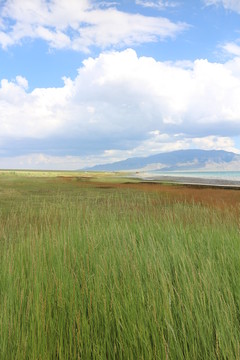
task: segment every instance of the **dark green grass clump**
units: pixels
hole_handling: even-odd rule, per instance
[[[59,180],[36,179],[18,180],[0,182],[1,215],[0,220],[0,359],[235,359],[240,358],[240,238],[238,218],[229,211],[220,211],[195,204],[174,203],[161,194],[125,189],[101,189],[92,184],[88,186],[69,182],[64,184]]]

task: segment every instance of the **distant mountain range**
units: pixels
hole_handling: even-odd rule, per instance
[[[233,170],[240,171],[240,155],[232,152],[228,152],[221,150],[201,150],[194,149],[190,150],[182,150],[163,153],[146,157],[140,157],[130,158],[125,160],[107,164],[99,165],[84,169],[90,171],[151,171],[155,170],[168,171],[197,171],[201,170],[218,171],[216,170],[223,171],[224,170],[229,171]]]

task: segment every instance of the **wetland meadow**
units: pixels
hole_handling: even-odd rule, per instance
[[[240,359],[240,190],[146,182],[105,174],[21,172],[5,171],[0,173],[0,349],[2,360],[19,359],[160,359]]]

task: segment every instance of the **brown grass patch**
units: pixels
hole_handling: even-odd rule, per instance
[[[183,201],[191,203],[199,203],[203,205],[211,206],[224,209],[222,208],[231,207],[238,208],[240,204],[240,190],[221,188],[216,187],[200,186],[192,185],[194,186],[184,185],[170,185],[154,183],[142,183],[134,184],[126,183],[124,184],[111,184],[111,188],[120,189],[131,189],[148,192],[153,192],[165,194],[169,200],[176,201]],[[95,183],[95,187],[109,187],[109,184]]]
[[[75,177],[67,176],[61,177],[59,176],[57,180],[66,183],[70,182],[77,187],[93,187],[101,189],[129,189],[146,192],[160,193],[167,197],[169,201],[175,202],[178,201],[180,202],[195,203],[220,209],[232,208],[240,211],[240,189],[224,188],[220,187],[176,184],[170,184],[172,185],[151,182],[129,183],[131,182],[123,183],[106,182],[96,181],[92,182],[90,177]]]

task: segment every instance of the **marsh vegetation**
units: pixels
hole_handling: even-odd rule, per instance
[[[192,359],[240,359],[240,239],[239,209],[240,191],[198,189],[172,186],[139,184],[120,184],[111,182],[91,181],[78,177],[30,177],[25,175],[5,174],[0,177],[0,341],[1,359]]]

